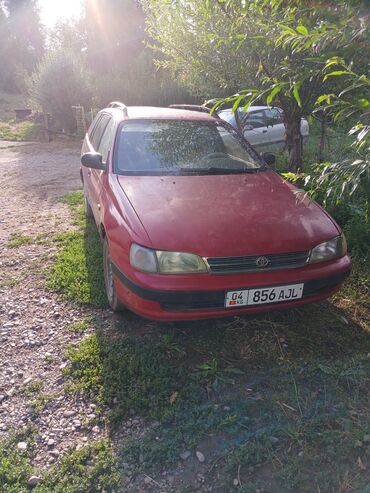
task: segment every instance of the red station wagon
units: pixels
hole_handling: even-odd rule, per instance
[[[267,165],[272,155],[261,157],[236,130],[227,123],[200,112],[171,108],[127,107],[121,103],[112,103],[95,117],[83,143],[81,175],[85,193],[87,214],[95,218],[103,242],[105,283],[108,300],[113,310],[125,307],[146,318],[169,321],[237,315],[289,308],[324,299],[333,294],[349,274],[351,265],[344,236],[337,224],[318,204],[309,200],[293,185],[285,181]]]

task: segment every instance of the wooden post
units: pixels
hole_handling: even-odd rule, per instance
[[[71,107],[75,109],[76,115],[77,130],[77,134],[82,137],[86,134],[87,130],[85,115],[84,107],[80,105],[76,106]]]

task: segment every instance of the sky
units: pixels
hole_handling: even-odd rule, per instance
[[[40,11],[41,17],[41,21],[45,26],[50,28],[53,27],[58,20],[65,20],[80,14],[82,9],[81,0],[39,0]]]

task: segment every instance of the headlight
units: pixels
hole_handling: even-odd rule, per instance
[[[334,238],[326,242],[320,244],[313,248],[311,251],[309,263],[316,263],[342,257],[347,254],[347,245],[346,240],[343,234],[342,235]]]
[[[196,255],[192,254],[176,252],[158,251],[156,252],[159,268],[159,272],[166,274],[196,273],[202,272],[206,272],[207,270],[206,266],[202,258]]]
[[[134,267],[141,271],[149,272],[154,273],[158,272],[158,269],[155,252],[153,250],[145,248],[132,243],[130,251],[130,264]]]
[[[130,251],[130,262],[132,266],[141,271],[154,273],[171,274],[202,273],[207,272],[207,268],[202,258],[196,255],[187,253],[162,251],[155,251],[132,243]]]

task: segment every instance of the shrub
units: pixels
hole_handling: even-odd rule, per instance
[[[76,127],[75,116],[73,106],[78,105],[89,106],[92,96],[92,92],[89,80],[89,75],[81,59],[77,58],[73,53],[66,50],[59,49],[47,53],[38,65],[35,71],[28,80],[27,84],[29,93],[33,101],[45,111],[49,112],[60,124],[67,132],[74,132]]]

